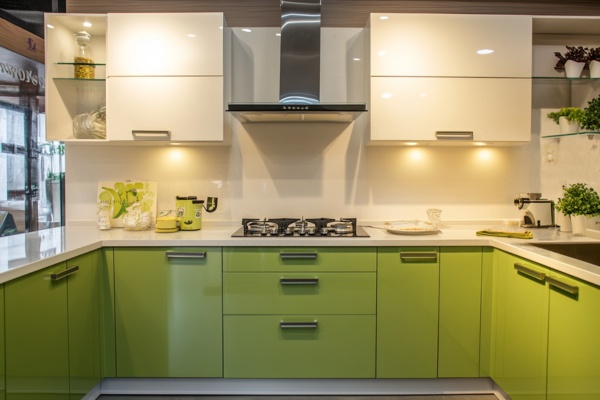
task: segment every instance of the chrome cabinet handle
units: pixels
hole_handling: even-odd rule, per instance
[[[569,293],[575,295],[577,295],[579,291],[579,287],[571,285],[559,280],[549,276],[547,278],[546,276],[546,281],[552,286],[556,287]]]
[[[317,285],[318,283],[318,278],[282,278],[284,277],[280,278],[280,284],[283,285]]]
[[[159,141],[163,140],[167,141],[171,139],[171,131],[141,130],[132,130],[132,135],[134,140],[142,140]]]
[[[415,261],[421,262],[428,261],[433,262],[437,262],[437,252],[400,252],[400,260],[408,262],[417,262]]]
[[[318,322],[319,321],[315,320],[314,321],[298,322],[287,322],[281,321],[280,324],[280,328],[283,329],[290,329],[307,328],[314,329],[318,327]]]
[[[474,132],[470,131],[436,131],[435,135],[437,140],[473,140]]]
[[[518,271],[524,274],[541,282],[543,282],[548,279],[544,273],[536,271],[518,263],[514,263],[514,268]]]
[[[283,259],[316,259],[319,253],[315,252],[281,252],[280,254],[280,258]]]
[[[207,252],[183,252],[171,251],[167,251],[166,254],[167,258],[191,259],[205,259],[207,254],[205,253]]]
[[[50,280],[53,281],[57,281],[75,273],[79,270],[79,266],[72,266],[74,267],[69,268],[57,273],[52,273],[50,276]]]

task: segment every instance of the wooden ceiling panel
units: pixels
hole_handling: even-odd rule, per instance
[[[567,1],[563,0],[495,1],[490,0],[468,1],[440,1],[376,0],[322,0],[322,27],[364,27],[370,12],[439,13],[492,14],[561,15],[570,16],[577,15],[600,16],[600,0]],[[234,27],[280,27],[280,0],[98,0],[66,0],[67,13],[163,12],[224,12],[230,25]]]

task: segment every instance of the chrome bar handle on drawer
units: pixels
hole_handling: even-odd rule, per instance
[[[280,258],[283,259],[316,259],[319,253],[315,252],[281,252],[280,254]]]
[[[543,282],[548,279],[544,273],[536,271],[518,263],[514,263],[514,268],[518,271],[528,276],[541,282]]]
[[[70,268],[69,268],[57,273],[52,273],[50,276],[50,280],[53,281],[57,281],[77,272],[79,270],[79,266],[74,266]]]
[[[574,295],[577,295],[579,291],[579,287],[571,285],[556,279],[549,276],[547,278],[546,276],[546,281],[552,286],[556,287],[562,290]]]
[[[318,327],[318,322],[319,321],[315,320],[314,321],[300,322],[287,322],[281,321],[280,324],[280,328],[283,329],[290,329],[307,328],[314,329]]]
[[[167,258],[193,259],[205,259],[206,257],[206,252],[183,252],[171,251],[167,251],[166,254]]]
[[[474,136],[474,132],[470,131],[436,131],[435,135],[437,140],[473,140]]]
[[[318,283],[318,278],[286,278],[282,277],[281,279],[280,277],[280,284],[283,285],[317,285]]]
[[[408,262],[423,262],[428,261],[433,262],[437,262],[437,256],[438,256],[437,252],[400,252],[400,260]]]

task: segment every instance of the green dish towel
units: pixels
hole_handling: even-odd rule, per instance
[[[533,235],[531,231],[525,230],[514,230],[503,228],[491,228],[476,232],[476,236],[487,236],[504,237],[511,238],[528,239],[532,239]]]

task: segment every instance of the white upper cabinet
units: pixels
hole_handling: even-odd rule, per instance
[[[406,143],[446,145],[468,145],[485,143],[502,144],[525,143],[531,141],[531,121],[532,17],[526,16],[416,14],[370,14],[370,144],[399,144]]]
[[[125,13],[121,14],[108,14],[109,31],[107,37],[108,46],[107,61],[107,76],[174,76],[223,75],[223,37],[224,21],[222,13],[155,13],[133,14]]]
[[[384,77],[371,77],[371,140],[380,142],[415,141],[421,144],[456,144],[471,143],[526,142],[530,140],[531,108],[531,79],[457,78]]]
[[[209,77],[112,77],[108,78],[107,101],[110,106],[110,113],[107,119],[107,130],[111,141],[184,141],[223,142],[224,116],[223,87],[223,77],[207,76]]]
[[[425,76],[470,77],[531,77],[531,55],[532,17],[526,16],[481,15],[417,14],[371,14],[370,20],[371,36],[370,58],[371,62],[371,76]]]

